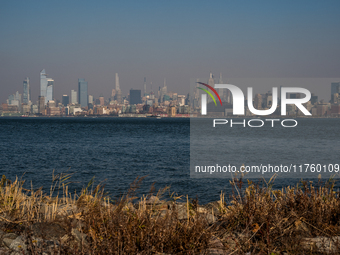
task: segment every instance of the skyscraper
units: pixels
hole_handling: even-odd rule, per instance
[[[115,75],[115,85],[116,91],[120,90],[119,77],[117,72]]]
[[[23,102],[24,104],[28,104],[31,99],[30,86],[29,82],[29,78],[27,77],[23,82]]]
[[[131,89],[130,92],[130,105],[139,104],[141,103],[141,90],[135,90]]]
[[[333,95],[337,93],[338,94],[340,94],[340,82],[334,82],[332,83],[331,84],[331,100],[333,97]]]
[[[63,95],[62,98],[62,104],[66,107],[69,103],[69,96],[67,95]]]
[[[71,104],[78,104],[77,97],[77,91],[71,90]]]
[[[45,98],[45,105],[49,100],[53,100],[54,96],[54,80],[50,78],[47,78],[46,72],[44,68],[40,73],[40,96]]]
[[[215,84],[212,72],[210,72],[210,76],[208,80],[208,85],[212,86],[213,87],[214,87],[214,83]]]
[[[88,103],[91,104],[93,104],[93,96],[91,95],[89,95],[88,99],[89,97],[89,99]]]
[[[209,85],[214,88],[215,83],[212,72],[210,72],[210,76],[208,80],[208,85]],[[208,102],[211,102],[212,100],[212,98],[210,97],[208,97]]]
[[[40,73],[40,97],[44,97],[45,98],[47,94],[47,78],[45,69],[43,69]]]
[[[39,100],[38,101],[39,105],[38,106],[38,110],[41,115],[45,115],[45,98],[43,96],[39,96]]]
[[[262,98],[261,94],[256,94],[254,100],[254,104],[253,104],[255,109],[260,110],[258,109],[262,109]]]
[[[122,93],[120,89],[117,91],[116,97],[117,99],[117,104],[122,104]]]
[[[54,100],[54,80],[50,78],[47,78],[47,85],[46,94],[45,103],[47,103],[49,101]]]
[[[88,83],[84,81],[86,80],[84,79],[78,79],[78,93],[79,103],[81,106],[82,107],[87,107],[88,105]]]
[[[146,88],[146,77],[144,77],[144,95],[145,97],[147,93]]]
[[[166,78],[164,78],[164,84],[160,91],[160,102],[163,102],[164,101],[164,97],[167,93]]]
[[[122,103],[122,93],[120,88],[119,79],[118,73],[116,73],[115,76],[115,81],[116,93],[117,103],[120,104]]]
[[[100,104],[102,106],[106,105],[105,104],[104,96],[101,94],[99,98]]]

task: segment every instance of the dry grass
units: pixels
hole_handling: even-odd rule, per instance
[[[93,179],[80,194],[71,194],[68,190],[68,182],[71,175],[54,175],[54,181],[49,194],[44,194],[41,189],[24,190],[22,181],[17,180],[10,182],[3,177],[0,184],[0,217],[3,230],[21,226],[14,231],[27,237],[28,249],[32,254],[37,254],[45,249],[35,245],[30,226],[35,223],[56,223],[63,227],[66,234],[58,239],[59,244],[48,248],[63,254],[155,254],[159,253],[174,254],[204,254],[216,237],[221,241],[220,249],[227,251],[231,254],[281,254],[339,254],[339,246],[334,238],[331,249],[327,243],[332,237],[340,236],[340,203],[339,192],[334,190],[334,183],[331,179],[325,183],[300,182],[297,186],[276,190],[272,188],[273,179],[256,183],[249,181],[245,185],[242,178],[234,178],[231,182],[233,193],[228,197],[221,193],[219,201],[215,203],[215,207],[200,206],[197,200],[172,195],[170,200],[166,201],[162,197],[167,190],[166,188],[153,195],[153,187],[150,193],[140,198],[135,197],[135,192],[143,178],[139,179],[132,183],[129,191],[118,200],[112,201],[109,196],[105,195],[103,186],[99,185],[93,190],[90,189]],[[309,238],[323,236],[324,248],[312,243],[306,244]],[[218,221],[212,223],[207,221],[208,214]],[[74,231],[78,231],[81,238],[77,237]]]
[[[330,237],[340,236],[340,206],[339,191],[334,191],[334,180],[328,180],[325,184],[321,180],[313,186],[313,182],[302,181],[294,187],[289,186],[280,190],[272,190],[273,178],[267,182],[264,180],[256,184],[251,181],[247,181],[247,188],[241,189],[244,184],[242,178],[238,179],[234,179],[231,183],[234,187],[234,191],[230,198],[230,203],[225,203],[223,193],[220,201],[222,216],[223,227],[233,233],[241,233],[241,237],[237,238],[238,244],[234,248],[235,252],[239,251],[240,253],[249,252],[253,254],[280,254],[283,252],[290,254],[311,254],[318,253],[314,246],[307,249],[303,243],[306,238],[322,236],[332,238]],[[334,254],[339,254],[339,244],[334,242],[337,247],[333,247]],[[223,234],[219,237],[223,238]]]

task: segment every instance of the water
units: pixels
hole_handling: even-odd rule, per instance
[[[95,176],[96,183],[104,181],[106,189],[113,197],[126,192],[131,182],[138,176],[147,176],[144,181],[139,194],[146,193],[154,181],[156,189],[171,185],[170,192],[187,195],[192,198],[198,196],[200,203],[206,203],[218,199],[221,189],[229,193],[231,189],[228,179],[196,179],[190,178],[190,119],[165,119],[142,118],[0,118],[0,173],[11,179],[23,177],[27,186],[32,181],[34,187],[44,186],[46,192],[51,185],[53,169],[57,173],[73,172],[71,189],[79,191]],[[329,148],[339,148],[339,129],[340,119],[311,119],[299,121],[328,121],[326,125],[328,129],[324,139],[319,137],[315,146],[319,148],[314,157],[325,157],[330,156],[321,152],[319,147]],[[273,141],[266,139],[266,134],[262,134],[262,142],[257,144],[257,150],[267,147]],[[300,132],[292,132],[289,136],[285,136],[286,140],[302,139],[301,135],[307,135]],[[296,183],[298,179],[290,180],[285,179],[276,184],[277,187]],[[244,150],[246,144],[240,143],[239,145],[235,144],[235,150]],[[233,130],[233,139],[238,136],[242,138],[244,133]],[[279,155],[280,151],[279,147],[274,150],[275,155]],[[308,147],[307,152],[314,149]],[[312,135],[319,136],[314,131]],[[303,139],[313,139],[308,136]]]
[[[209,174],[195,172],[195,166],[231,165],[236,166],[239,170],[243,163],[246,167],[275,166],[287,166],[287,173],[280,173],[279,178],[318,178],[319,173],[324,178],[328,178],[334,175],[335,171],[339,172],[340,138],[339,133],[340,119],[332,118],[319,119],[313,118],[301,118],[296,120],[298,124],[295,128],[283,127],[277,118],[273,128],[271,122],[259,119],[253,119],[252,125],[261,125],[260,120],[265,124],[260,128],[250,127],[245,123],[245,127],[241,124],[234,125],[230,128],[230,118],[228,124],[212,126],[213,119],[204,119],[192,118],[190,125],[190,148],[192,164],[191,167],[192,176],[216,177],[215,175],[222,177],[225,176],[229,177],[230,173],[219,173]],[[263,173],[252,173],[248,172],[247,178],[254,177],[262,177]],[[318,170],[308,169],[306,164],[313,165],[318,165]],[[244,119],[234,117],[233,122],[242,123]],[[296,125],[291,121],[285,121],[283,125]],[[329,173],[328,169],[332,170],[332,164],[336,169]],[[267,173],[268,179],[273,173]],[[251,119],[246,119],[246,123]]]

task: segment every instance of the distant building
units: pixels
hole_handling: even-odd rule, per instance
[[[327,104],[321,104],[321,103],[317,105],[317,116],[321,117],[326,115],[329,108],[329,105]]]
[[[88,103],[93,105],[93,101],[94,99],[92,95],[89,95],[88,98]]]
[[[117,72],[115,75],[115,87],[116,91],[120,90],[119,77]]]
[[[118,104],[122,104],[122,93],[120,89],[117,91],[116,98],[117,98],[117,102]]]
[[[335,104],[339,103],[339,94],[338,93],[334,93],[333,95],[332,93],[331,101],[334,105]]]
[[[71,90],[71,104],[78,104],[77,95],[77,91]]]
[[[84,79],[78,79],[78,93],[79,103],[81,106],[82,107],[87,107],[88,105],[88,83],[84,81],[86,80]]]
[[[334,82],[332,83],[331,84],[331,99],[335,93],[340,94],[340,82]],[[332,103],[334,103],[333,100]]]
[[[115,100],[114,99],[116,95],[116,90],[114,89],[112,89],[111,96],[111,100]]]
[[[130,92],[130,105],[139,104],[141,103],[141,90],[135,90],[131,89]]]
[[[47,78],[47,87],[46,96],[45,103],[47,103],[49,101],[54,100],[54,80],[49,78]]]
[[[338,104],[333,104],[335,105],[331,105],[331,114],[335,117],[340,115],[340,105]]]
[[[54,80],[50,78],[47,78],[46,72],[44,68],[40,73],[40,97],[44,97],[45,101],[45,105],[49,100],[53,100],[54,96]]]
[[[313,92],[311,95],[311,104],[313,105],[317,103],[318,101],[318,96],[316,96]]]
[[[171,106],[170,108],[169,106],[169,110],[168,115],[171,117],[175,117],[176,115],[176,107],[175,106]]]
[[[162,103],[164,101],[164,97],[167,93],[167,89],[166,80],[164,77],[164,84],[162,88],[160,90],[160,102]]]
[[[52,108],[52,107],[56,107],[56,102],[54,100],[50,100],[47,104],[47,107]]]
[[[28,104],[31,99],[30,86],[29,82],[29,78],[27,77],[23,82],[23,102],[24,104]]]
[[[66,107],[69,103],[69,96],[67,95],[63,95],[62,98],[62,105],[64,105]]]
[[[104,96],[102,94],[99,98],[100,104],[102,106],[104,106],[105,102],[104,100]]]
[[[16,93],[8,96],[7,103],[9,105],[15,105],[19,107],[21,103],[21,94],[19,94],[18,90]]]
[[[178,104],[182,106],[185,105],[186,96],[184,95],[179,95],[177,96]]]
[[[273,92],[269,91],[266,93],[266,97],[265,106],[266,108],[270,108],[272,105],[272,93]]]
[[[262,109],[262,98],[261,94],[256,94],[254,100],[254,108],[258,110],[261,109]]]
[[[38,110],[39,114],[45,115],[45,97],[41,96],[39,96],[39,102],[38,100],[39,105],[38,106]]]
[[[122,103],[122,93],[120,88],[119,77],[117,72],[115,75],[115,87],[116,93],[117,103],[120,104]]]
[[[40,97],[44,97],[44,99],[45,99],[47,91],[47,78],[45,69],[43,69],[40,73]]]
[[[208,85],[211,85],[209,86],[214,87],[215,83],[214,78],[212,72],[210,72],[210,75],[208,81]],[[212,98],[210,97],[208,97],[208,103],[212,101]]]

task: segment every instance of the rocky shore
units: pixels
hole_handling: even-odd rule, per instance
[[[248,182],[248,186],[242,189],[243,180],[234,180],[234,193],[225,199],[225,194],[221,193],[220,200],[203,205],[199,204],[197,200],[182,196],[170,196],[170,199],[161,199],[166,189],[155,194],[151,193],[141,198],[133,196],[134,187],[117,201],[111,201],[99,186],[91,192],[86,189],[78,196],[69,194],[65,185],[62,196],[45,195],[41,190],[24,190],[20,182],[10,182],[2,180],[0,192],[0,254],[227,254],[339,254],[340,240],[340,209],[339,194],[330,183],[319,184],[316,188],[310,183],[305,183],[300,187],[290,187],[280,190],[272,190],[267,182],[261,185]]]

